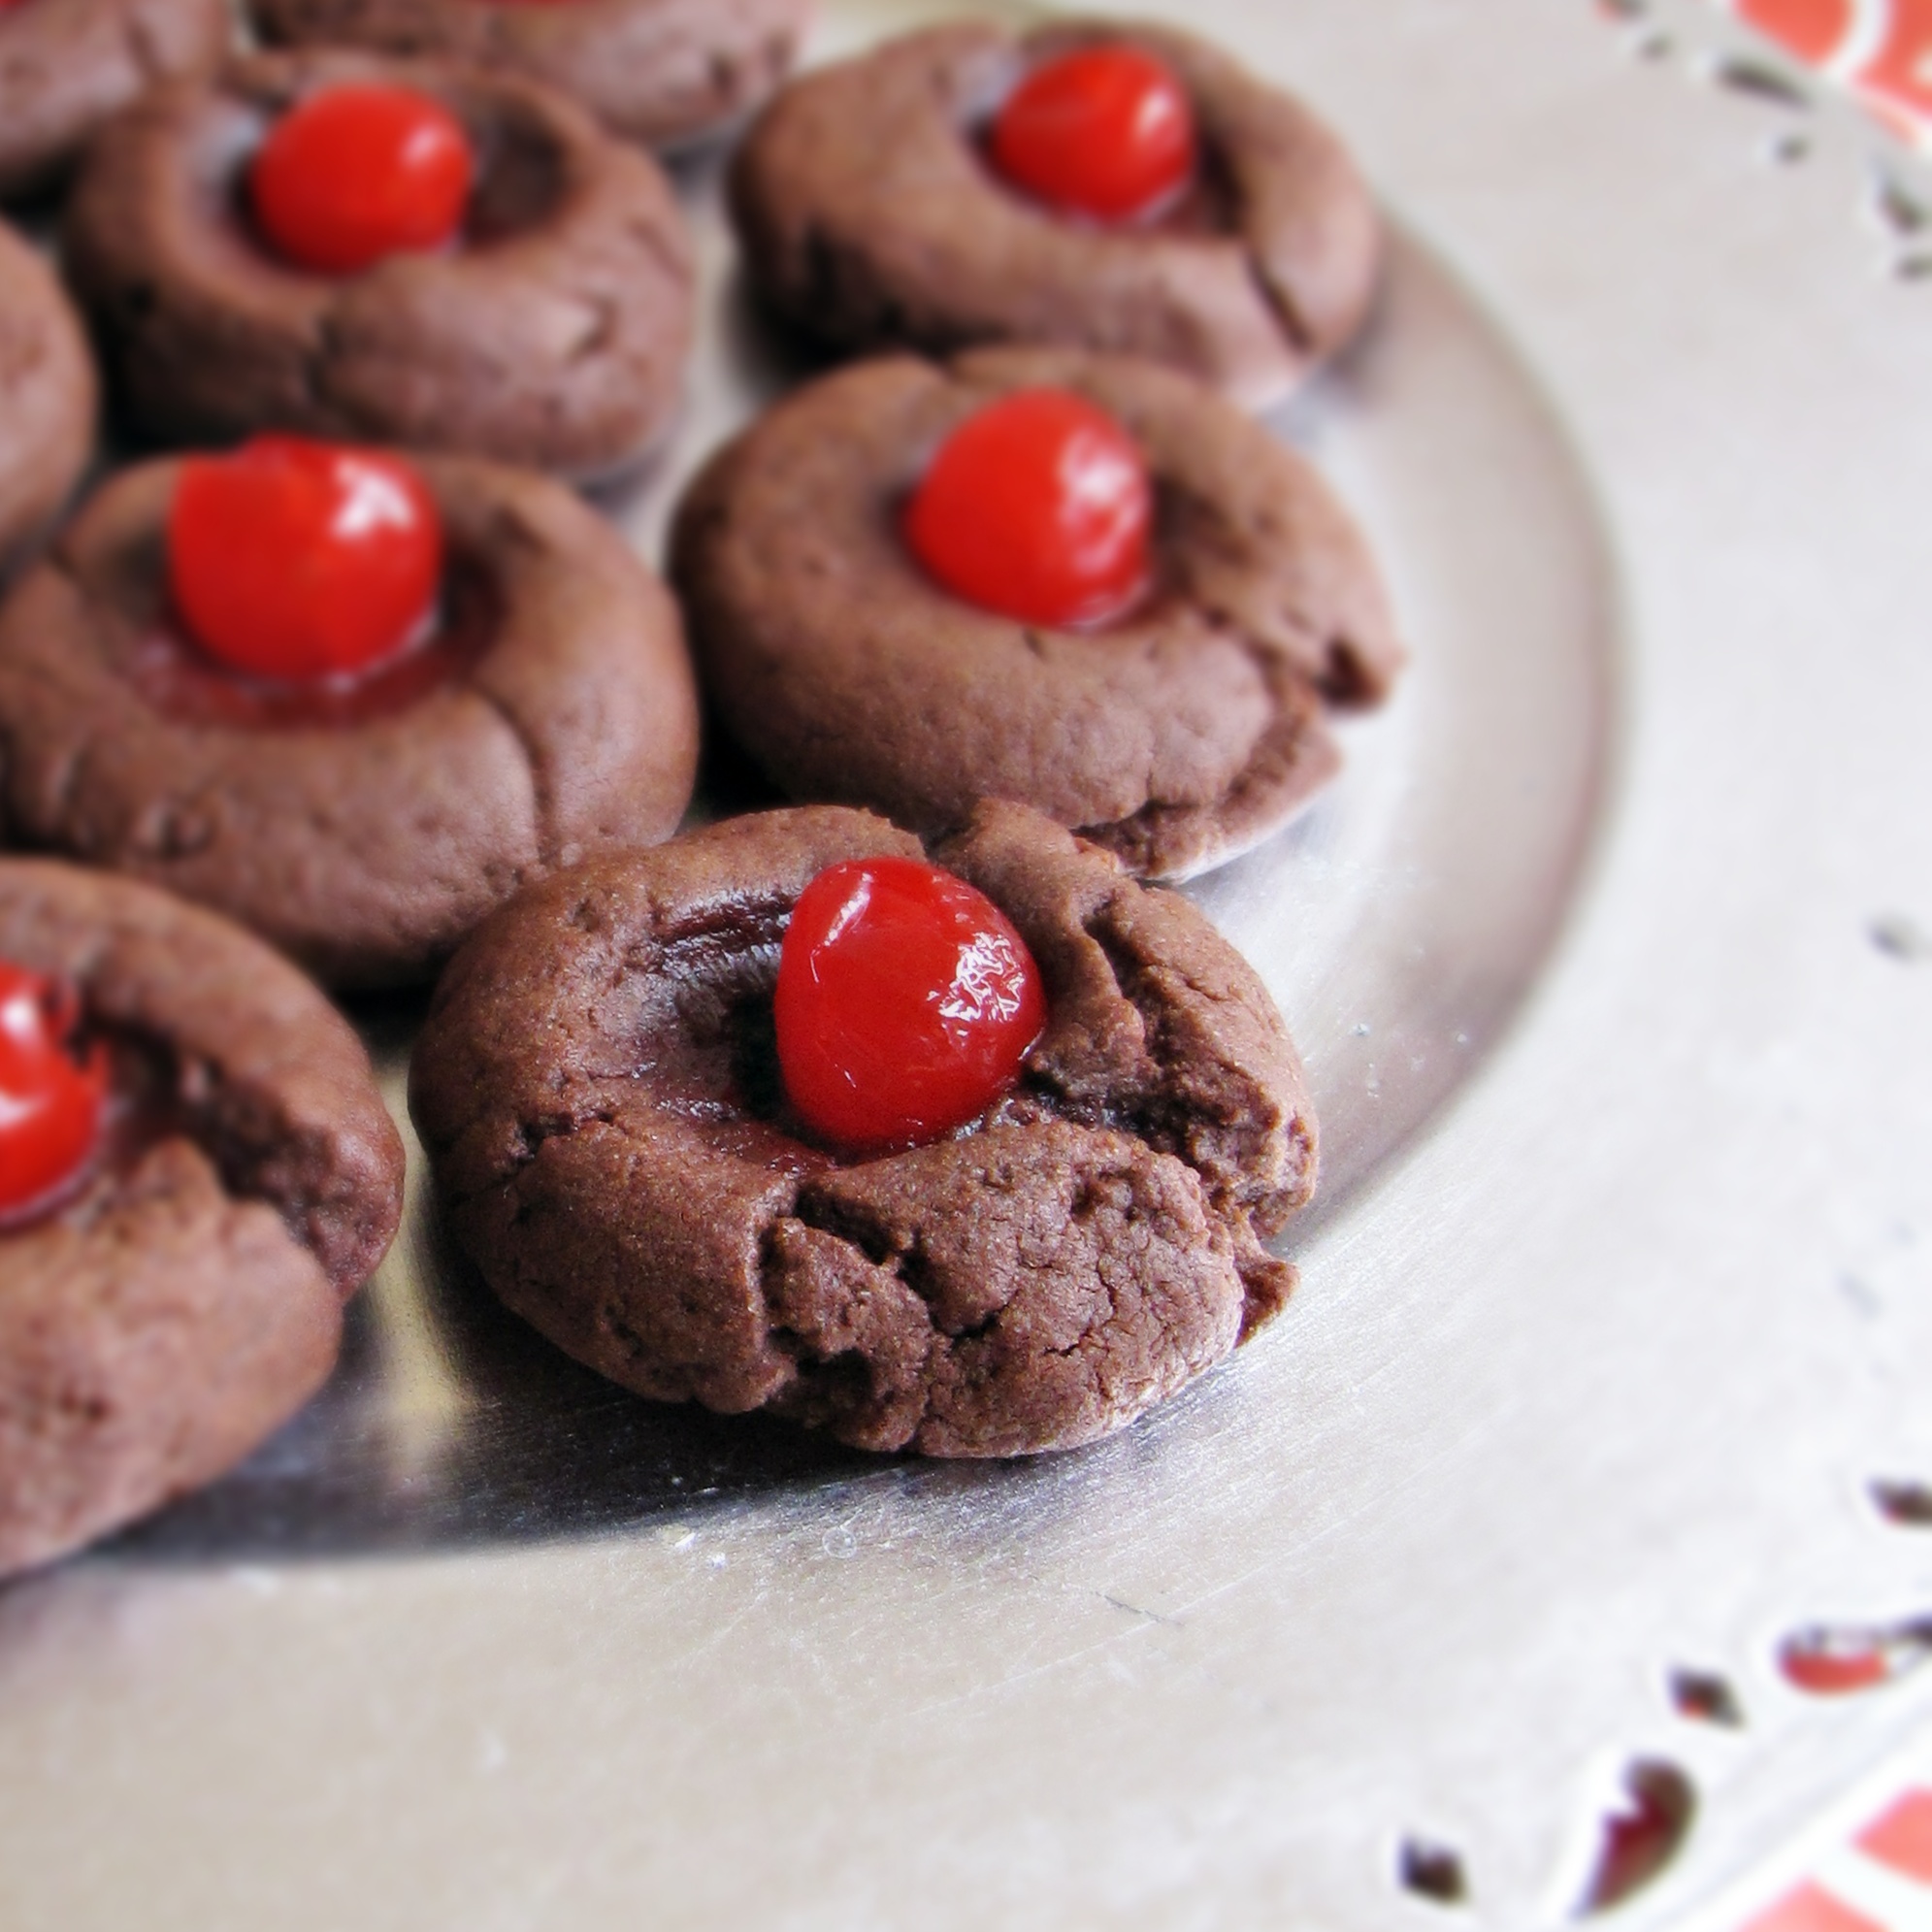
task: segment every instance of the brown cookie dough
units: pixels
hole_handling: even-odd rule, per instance
[[[24,0],[0,13],[0,200],[48,191],[64,178],[96,129],[156,82],[204,74],[218,64],[232,46],[233,28],[226,0]]]
[[[0,860],[0,959],[77,989],[86,1035],[110,1046],[115,1071],[105,1147],[83,1185],[51,1213],[0,1229],[0,1574],[53,1558],[212,1479],[246,1455],[319,1388],[336,1360],[344,1299],[371,1274],[390,1245],[400,1218],[405,1157],[362,1047],[346,1024],[295,969],[229,924],[143,886],[48,862]]]
[[[226,440],[262,426],[475,453],[577,475],[606,471],[638,455],[675,407],[690,334],[694,263],[671,187],[650,158],[603,133],[581,109],[548,89],[513,77],[318,51],[241,60],[211,82],[159,87],[110,126],[92,147],[66,212],[68,277],[93,317],[125,404],[146,431],[169,441]],[[276,115],[314,91],[338,82],[375,80],[411,86],[442,103],[467,127],[480,165],[461,239],[450,251],[397,254],[357,275],[321,277],[278,260],[255,235],[246,213],[244,171]]]
[[[611,856],[546,882],[495,916],[459,954],[443,979],[412,1065],[411,1104],[457,1237],[503,1300],[576,1358],[640,1393],[737,1413],[765,1407],[866,1448],[978,1457],[1071,1447],[1121,1426],[1220,1359],[1281,1308],[1294,1275],[1263,1247],[1311,1195],[1315,1139],[1293,1049],[1260,980],[1185,900],[1134,885],[1109,857],[1019,806],[990,803],[935,858],[1003,908],[1034,954],[1050,1014],[1015,1092],[971,1131],[912,1152],[844,1164],[788,1130],[769,1026],[779,946],[792,906],[811,876],[841,858],[920,853],[919,842],[870,815],[822,806],[730,820],[646,854]]]
[[[1022,801],[1114,850],[1137,872],[1173,877],[1220,861],[1279,826],[1336,768],[1324,710],[1380,700],[1402,658],[1377,572],[1358,530],[1309,468],[1269,433],[1196,382],[1150,364],[1056,349],[971,351],[943,366],[901,356],[848,368],[793,394],[719,453],[693,485],[678,512],[671,560],[706,688],[727,727],[791,796],[868,804],[928,835],[957,826],[984,795]],[[958,600],[926,577],[900,536],[899,508],[934,447],[957,423],[997,395],[1040,384],[1074,390],[1107,409],[1139,442],[1157,486],[1156,583],[1129,616],[1096,632],[1052,631],[990,613]]]
[[[985,341],[1059,343],[1152,358],[1188,370],[1254,409],[1273,404],[1358,331],[1372,302],[1381,242],[1373,202],[1343,147],[1307,110],[1201,40],[1153,24],[1073,20],[1018,38],[991,23],[957,23],[918,33],[791,82],[762,114],[737,155],[730,196],[754,286],[789,319],[839,348],[902,344],[939,352]],[[981,151],[980,130],[1030,68],[1079,46],[1125,41],[1147,50],[1176,74],[1191,94],[1204,156],[1195,191],[1176,209],[1148,224],[1105,227],[1059,216],[1000,179]]]
[[[97,409],[97,382],[79,321],[50,268],[15,231],[0,222],[0,571],[49,524],[68,500],[91,453]]]
[[[356,47],[399,56],[428,55],[456,63],[525,74],[573,97],[615,134],[659,148],[672,148],[709,135],[761,103],[789,73],[810,15],[810,0],[249,0],[248,11],[264,40],[272,44]]]
[[[343,693],[250,685],[215,670],[183,640],[165,601],[165,521],[180,466],[158,461],[119,474],[82,510],[52,554],[20,581],[0,612],[0,838],[137,874],[235,916],[336,985],[375,985],[424,977],[482,915],[527,881],[611,845],[648,844],[674,830],[695,781],[697,692],[671,599],[606,523],[561,484],[474,459],[415,458],[442,517],[447,553],[441,633],[411,655]]]

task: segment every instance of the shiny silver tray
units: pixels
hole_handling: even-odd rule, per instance
[[[1932,1476],[1932,290],[1911,273],[1913,169],[1699,4],[1310,0],[1266,9],[1222,2],[1163,10],[1220,36],[1319,102],[1364,153],[1396,229],[1387,298],[1368,341],[1279,421],[1359,510],[1387,562],[1416,661],[1392,706],[1351,729],[1343,781],[1285,835],[1188,888],[1264,972],[1307,1056],[1326,1135],[1323,1201],[1294,1236],[1304,1291],[1257,1346],[1125,1436],[1073,1455],[990,1468],[873,1460],[777,1427],[642,1404],[587,1375],[496,1309],[440,1237],[415,1148],[405,1236],[358,1309],[342,1372],[313,1406],[230,1480],[88,1557],[0,1592],[0,1926],[11,1927],[1205,1926],[1548,1925],[1629,1884],[1621,1922],[1734,1924],[1809,1826],[1932,1734],[1908,1625],[1932,1603],[1932,1536],[1915,1525],[1912,1481]],[[653,554],[681,477],[790,374],[781,348],[742,300],[708,162],[681,177],[706,265],[705,341],[675,446],[606,508]],[[1892,1639],[1882,1685],[1827,1697],[1792,1682],[1791,1657],[1854,1649],[1861,1631]],[[821,55],[925,17],[913,0],[828,0]],[[358,1008],[399,1114],[414,999]]]

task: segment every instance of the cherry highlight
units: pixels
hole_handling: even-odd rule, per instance
[[[1006,916],[975,888],[936,867],[906,858],[885,857],[837,863],[816,875],[797,901],[783,943],[774,999],[777,1051],[787,1097],[810,1130],[843,1153],[868,1155],[935,1141],[979,1117],[1011,1088],[1047,1017],[1038,966]]]
[[[1175,76],[1154,56],[1126,43],[1079,49],[1036,66],[1014,89],[991,123],[986,144],[994,167],[1007,181],[1051,209],[1104,224],[1127,224],[1150,219],[1178,198],[1193,180],[1197,169],[1197,136],[1190,96]]]
[[[1061,628],[1095,628],[1126,613],[1141,598],[1148,582],[1155,496],[1145,461],[1133,441],[1109,414],[1083,397],[1055,388],[1016,391],[982,408],[959,425],[941,444],[907,501],[903,517],[904,540],[928,575],[961,600],[1023,622]]]
[[[194,642],[228,670],[271,681],[321,680],[365,673],[398,656],[428,632],[435,616],[444,559],[441,515],[414,467],[393,454],[278,435],[255,437],[231,455],[184,458],[166,529],[169,589],[175,608]]]
[[[82,1053],[75,1044],[82,1018],[80,997],[68,986],[0,960],[0,1228],[29,1218],[63,1195],[85,1171],[99,1143],[108,1081],[108,1057],[101,1043]]]
[[[270,130],[247,173],[248,199],[257,223],[274,251],[298,268],[328,276],[357,274],[395,254],[432,250],[447,246],[458,232],[475,174],[475,151],[461,123],[441,102],[411,89],[384,84],[344,84],[318,91],[286,112]]]

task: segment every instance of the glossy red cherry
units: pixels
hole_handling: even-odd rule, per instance
[[[1185,89],[1166,66],[1137,48],[1119,44],[1082,49],[1047,61],[1032,71],[1011,93],[991,125],[987,144],[994,165],[1010,182],[1055,209],[1111,224],[1150,216],[1185,189],[1195,172],[1196,138],[1192,105]]]
[[[869,1153],[932,1142],[974,1119],[1008,1090],[1046,1020],[1039,971],[1011,922],[980,892],[938,868],[904,858],[885,857],[835,864],[818,874],[800,897],[784,940],[774,1001],[777,1051],[785,1087],[795,1110],[817,1134],[847,1153]]]
[[[168,524],[169,580],[175,606],[196,643],[231,669],[271,680],[317,679],[367,670],[407,647],[433,619],[442,564],[442,536],[437,508],[414,469],[396,455],[279,436],[260,436],[230,455],[184,459]]]
[[[903,527],[911,549],[931,576],[963,600],[1026,622],[1058,627],[1095,626],[1124,612],[1145,589],[1155,498],[1138,447],[1109,415],[1083,398],[1055,389],[1016,391],[967,417],[941,445],[907,503]]]
[[[0,1223],[18,1218],[68,1187],[82,1172],[98,1142],[107,1084],[107,1060],[104,1046],[78,1058],[71,1045],[81,1013],[75,994],[7,962],[0,962]]]
[[[314,93],[279,117],[257,151],[248,175],[249,197],[257,222],[275,250],[299,267],[325,274],[354,274],[394,253],[439,248],[455,237],[475,173],[472,147],[460,122],[440,102],[408,88],[377,84],[344,84]]]

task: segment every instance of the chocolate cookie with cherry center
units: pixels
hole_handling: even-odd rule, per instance
[[[144,886],[49,862],[0,859],[0,1575],[54,1558],[208,1481],[243,1457],[319,1388],[337,1359],[344,1301],[380,1262],[400,1221],[405,1156],[361,1045],[346,1024],[292,966],[226,922]]]
[[[97,409],[97,381],[79,321],[49,266],[12,229],[0,222],[0,571],[49,524],[68,500],[92,451]]]
[[[63,180],[95,131],[154,82],[208,73],[231,49],[234,29],[225,0],[0,0],[0,200],[40,194]]]
[[[789,73],[809,16],[811,0],[250,0],[248,12],[264,40],[274,45],[356,47],[398,56],[431,56],[464,65],[524,74],[574,98],[615,134],[656,148],[677,147],[710,135],[762,102]]]
[[[1373,201],[1342,145],[1302,106],[1202,40],[1156,24],[1072,20],[1018,36],[994,23],[963,22],[915,33],[791,82],[761,115],[735,161],[730,196],[754,287],[790,321],[841,349],[904,344],[937,353],[987,341],[1056,343],[1149,357],[1183,368],[1256,409],[1276,401],[1355,335],[1371,307],[1381,245]]]
[[[1112,858],[1020,806],[990,803],[929,859],[917,839],[868,814],[825,806],[728,820],[646,853],[608,856],[544,882],[491,918],[447,968],[413,1061],[410,1102],[456,1235],[501,1298],[577,1359],[646,1396],[789,1416],[868,1449],[983,1457],[1070,1447],[1118,1428],[1221,1359],[1279,1311],[1294,1276],[1264,1245],[1311,1195],[1315,1136],[1292,1042],[1256,975],[1186,901],[1131,882]]]
[[[670,185],[649,157],[606,134],[573,102],[525,79],[320,50],[240,60],[210,82],[159,87],[109,127],[92,148],[66,213],[68,277],[93,318],[122,400],[143,430],[171,441],[225,440],[267,426],[464,452],[581,475],[621,466],[649,444],[676,403],[691,329],[693,257]]]
[[[0,838],[139,875],[229,913],[338,986],[401,982],[427,975],[483,914],[526,882],[607,846],[649,844],[675,829],[696,775],[697,698],[674,604],[610,527],[561,484],[475,459],[398,455],[265,437],[233,455],[154,462],[119,474],[99,492],[0,610]]]
[[[1117,852],[1136,872],[1176,877],[1230,856],[1281,825],[1337,768],[1328,713],[1380,701],[1403,658],[1376,567],[1358,530],[1313,471],[1273,436],[1199,383],[1152,364],[1069,351],[1009,348],[973,351],[943,364],[898,356],[842,370],[791,395],[713,458],[679,507],[671,558],[707,693],[732,733],[790,796],[869,805],[928,835],[958,827],[980,797],[1019,800]]]

